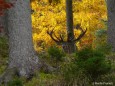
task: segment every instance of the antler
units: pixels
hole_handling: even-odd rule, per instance
[[[79,37],[73,40],[74,42],[78,42],[85,34],[87,31],[87,27],[85,31],[80,27],[79,28],[79,29],[81,32],[82,33],[78,36]]]
[[[53,41],[55,41],[58,45],[64,42],[62,35],[61,34],[58,38],[55,34],[54,31],[54,29],[50,31],[48,30],[47,29],[47,34],[51,37]]]
[[[54,34],[54,30],[53,28],[50,32],[48,28],[47,33],[51,38],[51,39],[57,43],[59,45],[63,43],[66,43],[66,40],[65,42],[61,33],[59,36],[56,36],[55,32]],[[78,24],[76,27],[76,29],[80,30],[81,32],[81,33],[77,38],[72,40],[72,42],[77,42],[84,36],[87,31],[87,27],[85,31],[80,27],[82,25]],[[67,40],[67,42],[68,42],[68,41]]]

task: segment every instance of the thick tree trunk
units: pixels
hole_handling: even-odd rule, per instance
[[[12,0],[10,0],[8,1],[12,3],[15,2],[14,6],[10,9],[9,8],[8,15],[8,20],[7,18],[8,25],[8,29],[9,35],[8,33],[9,41],[9,64],[8,68],[17,68],[17,70],[20,76],[22,76],[29,77],[35,70],[36,69],[38,68],[38,58],[35,53],[34,50],[32,40],[32,34],[31,17],[30,0],[16,0],[18,1]]]
[[[108,43],[112,46],[114,51],[115,51],[115,0],[107,0],[107,4],[108,16],[108,32],[107,30],[108,36]]]
[[[75,48],[76,50],[75,45],[75,43],[71,40],[74,40],[74,36],[73,23],[73,17],[72,4],[72,0],[66,0],[66,11],[67,25],[67,39],[68,37],[67,42],[69,43],[66,43],[66,46],[68,46],[68,49],[70,53],[72,53],[76,51]]]

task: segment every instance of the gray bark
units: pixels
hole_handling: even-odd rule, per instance
[[[68,48],[70,54],[71,53],[75,52],[76,48],[74,41],[73,43],[74,38],[74,34],[73,25],[73,17],[72,4],[72,0],[66,0],[66,11],[67,25],[67,40],[68,44],[67,42],[68,46],[67,44]]]
[[[106,1],[107,3],[108,17],[108,32],[107,30],[108,36],[108,42],[112,47],[114,51],[115,49],[115,0],[108,0]]]
[[[38,67],[38,62],[39,62],[38,58],[35,53],[33,46],[32,37],[32,32],[31,19],[31,15],[30,0],[16,0],[18,1],[12,0],[10,0],[8,1],[12,3],[15,2],[14,6],[10,9],[8,11],[8,16],[7,20],[8,24],[7,23],[8,27],[8,29],[9,35],[8,33],[9,41],[9,64],[8,68],[17,68],[17,70],[20,76],[29,77]]]

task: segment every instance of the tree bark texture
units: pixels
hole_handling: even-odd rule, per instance
[[[107,0],[107,2],[106,0],[107,4],[108,18],[108,28],[107,32],[108,36],[108,42],[112,47],[115,52],[115,0]]]
[[[8,20],[7,18],[8,25],[7,23],[8,27],[8,29],[9,35],[8,33],[9,41],[9,64],[8,68],[17,68],[17,70],[20,76],[29,77],[31,73],[32,74],[38,67],[38,62],[39,62],[38,58],[35,53],[33,46],[32,34],[31,17],[31,11],[30,4],[30,0],[16,0],[18,1],[12,0],[10,0],[8,1],[12,3],[15,2],[13,7],[12,8],[8,10]]]
[[[72,11],[72,0],[66,0],[66,18],[67,18],[67,41],[68,43],[66,43],[66,46],[68,46],[68,51],[69,51],[69,53],[72,53],[75,52],[76,49],[76,46],[75,43],[73,41],[74,40],[74,30],[73,30],[73,11]],[[63,44],[64,46],[65,44]],[[68,44],[68,45],[67,45]],[[65,49],[64,50],[65,50]]]
[[[66,11],[67,25],[67,29],[68,41],[70,41],[74,39],[74,35],[73,26],[73,18],[72,5],[72,0],[66,0]]]

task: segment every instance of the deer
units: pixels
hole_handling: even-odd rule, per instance
[[[77,48],[75,44],[80,41],[83,37],[87,31],[87,28],[84,30],[81,26],[80,24],[77,24],[75,28],[76,29],[81,31],[81,32],[77,38],[71,39],[71,40],[67,38],[66,42],[62,36],[62,35],[61,33],[58,37],[55,33],[54,31],[54,27],[50,32],[48,28],[47,33],[51,38],[57,45],[62,45],[62,47],[64,51],[64,52],[69,54],[73,52],[73,51],[75,49],[76,50]],[[74,44],[74,46],[72,48],[71,43],[72,44]],[[73,48],[74,48],[74,49],[71,49]]]

